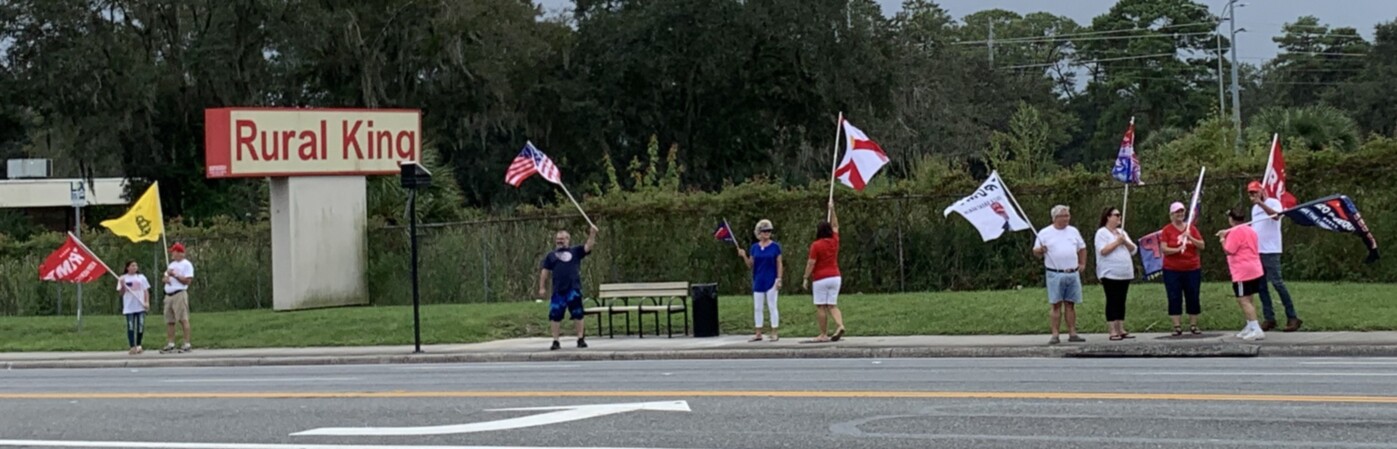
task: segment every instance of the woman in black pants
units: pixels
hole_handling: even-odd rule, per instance
[[[1123,322],[1125,317],[1127,298],[1130,284],[1134,276],[1134,267],[1132,255],[1136,253],[1138,248],[1125,231],[1120,228],[1122,213],[1114,207],[1106,207],[1102,212],[1100,219],[1100,227],[1096,233],[1095,238],[1097,276],[1104,288],[1106,299],[1106,317],[1110,334],[1109,340],[1117,341],[1134,337],[1125,331]]]

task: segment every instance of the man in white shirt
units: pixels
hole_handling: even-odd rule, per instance
[[[178,352],[186,352],[192,349],[191,329],[189,321],[189,310],[187,290],[192,283],[194,275],[194,267],[185,257],[185,249],[182,243],[176,242],[170,249],[172,259],[162,277],[165,294],[163,313],[167,326],[167,345],[159,352],[163,353]],[[177,349],[175,342],[176,323],[182,327],[184,340],[183,345]]]
[[[1061,317],[1065,314],[1069,335],[1068,342],[1084,342],[1085,339],[1077,335],[1075,305],[1083,300],[1080,273],[1085,269],[1086,259],[1086,245],[1079,231],[1074,227],[1069,225],[1071,219],[1070,208],[1064,205],[1057,205],[1051,209],[1053,224],[1039,231],[1033,249],[1035,256],[1043,258],[1046,272],[1045,276],[1049,302],[1051,306],[1050,317],[1051,338],[1049,344],[1060,344],[1059,331]]]
[[[1299,319],[1291,298],[1282,278],[1281,265],[1282,244],[1281,223],[1283,206],[1279,199],[1266,197],[1262,184],[1253,180],[1248,186],[1248,194],[1253,203],[1252,212],[1252,228],[1257,233],[1260,256],[1267,282],[1263,282],[1258,294],[1262,306],[1264,319],[1261,328],[1265,332],[1275,328],[1277,324],[1270,293],[1266,284],[1271,284],[1279,296],[1288,320],[1283,332],[1293,332],[1299,329],[1303,321]]]

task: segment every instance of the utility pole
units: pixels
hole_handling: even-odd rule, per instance
[[[991,69],[994,65],[994,22],[992,18],[987,19],[988,25],[988,37],[987,41],[988,47],[988,58]]]
[[[1221,42],[1221,36],[1220,33],[1216,35],[1217,56],[1218,60],[1217,65],[1218,93],[1219,99],[1219,116],[1226,114],[1226,110],[1224,92],[1224,83],[1223,60],[1224,56],[1222,51]]]
[[[1236,27],[1235,11],[1238,5],[1239,0],[1229,0],[1227,6],[1229,9],[1229,19],[1231,55],[1232,60],[1231,77],[1232,114],[1236,133],[1235,151],[1240,154],[1243,147],[1242,126],[1240,110],[1239,82],[1237,52],[1236,34],[1240,31]]]

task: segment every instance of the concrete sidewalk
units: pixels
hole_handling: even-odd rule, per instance
[[[548,351],[550,340],[542,338],[513,339],[473,344],[424,345],[422,354],[413,354],[412,346],[335,347],[235,349],[199,349],[183,354],[160,354],[152,349],[135,357],[121,352],[29,352],[0,354],[0,369],[296,365],[625,360],[799,358],[996,357],[1243,357],[1266,356],[1397,356],[1397,332],[1328,332],[1268,333],[1265,341],[1245,342],[1232,336],[1230,331],[1175,338],[1164,334],[1137,334],[1137,338],[1113,343],[1103,334],[1085,334],[1087,343],[1066,343],[1049,347],[1046,335],[849,337],[838,343],[804,343],[804,339],[784,338],[778,342],[747,342],[749,336],[652,338],[589,338],[590,349],[576,349],[572,339],[563,339],[563,350]]]

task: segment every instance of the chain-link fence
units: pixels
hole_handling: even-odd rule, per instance
[[[871,293],[998,289],[1038,285],[1042,280],[1041,261],[1031,256],[1032,233],[1018,232],[987,242],[960,216],[943,217],[943,210],[960,196],[845,197],[837,202],[841,225],[840,265],[846,293]],[[665,281],[716,282],[723,294],[747,293],[751,276],[731,245],[713,239],[712,230],[726,217],[742,245],[750,244],[756,220],[772,219],[784,253],[785,277],[791,287],[799,282],[817,223],[825,218],[824,196],[813,193],[795,200],[749,199],[743,203],[629,212],[598,211],[594,218],[602,230],[594,253],[582,264],[586,294],[593,294],[600,283]],[[553,247],[553,233],[560,228],[572,231],[574,245],[585,242],[587,226],[580,216],[556,216],[421,225],[421,299],[426,304],[502,302],[530,300],[538,287],[540,259]],[[270,308],[272,271],[270,232],[249,228],[236,237],[169,237],[185,243],[197,271],[192,301],[198,311]],[[1389,258],[1372,265],[1361,265],[1366,250],[1357,238],[1288,224],[1284,230],[1287,277],[1298,280],[1397,282],[1397,267]],[[62,241],[32,242],[27,248],[0,255],[0,315],[73,314],[76,287],[38,282],[35,270],[48,251]],[[373,305],[410,305],[409,244],[407,228],[395,227],[368,231],[367,285]],[[1048,210],[1057,203],[1073,207],[1074,224],[1089,241],[1097,228],[1101,208],[1122,205],[1123,187],[1083,182],[1072,188],[1015,192],[1031,221],[1039,227],[1048,225]],[[1397,238],[1397,197],[1390,187],[1373,188],[1371,174],[1347,176],[1341,172],[1321,177],[1326,181],[1290,186],[1298,198],[1312,198],[1343,192],[1355,197],[1379,243]],[[1137,239],[1166,225],[1169,202],[1187,202],[1193,188],[1192,179],[1132,187],[1125,228]],[[1211,233],[1226,226],[1225,210],[1247,205],[1241,177],[1209,177],[1198,223],[1211,245]],[[96,236],[87,243],[116,269],[123,260],[136,259],[157,285],[165,262],[161,244],[134,244],[110,237]],[[84,287],[84,313],[119,313],[120,305],[113,286],[104,280]],[[1219,282],[1229,279],[1224,254],[1213,244],[1202,252],[1205,278]]]

